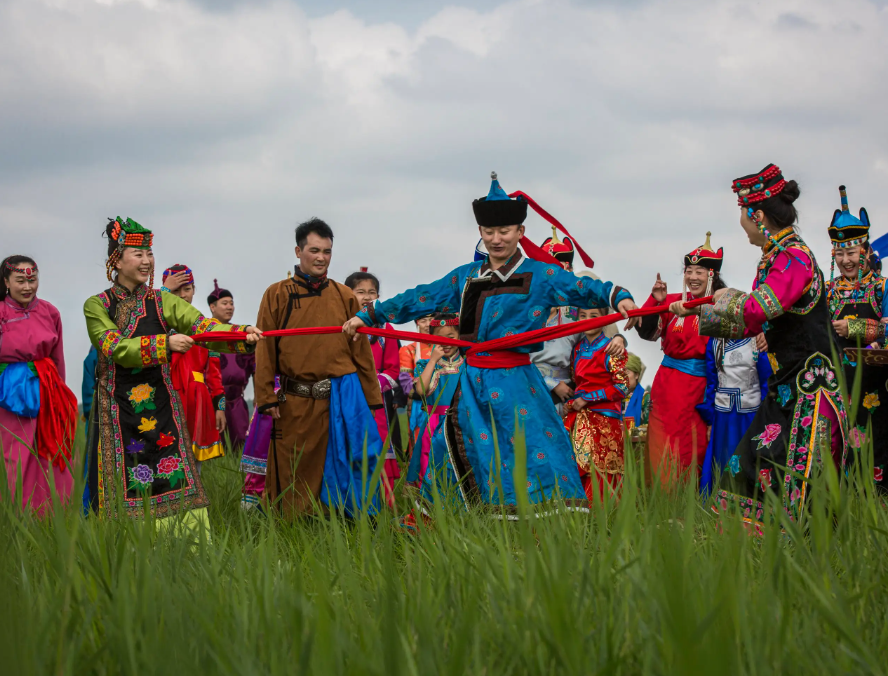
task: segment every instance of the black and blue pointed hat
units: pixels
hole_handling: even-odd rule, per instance
[[[835,211],[828,230],[834,248],[849,248],[862,245],[868,242],[870,224],[867,212],[863,207],[859,211],[859,218],[854,216],[849,209],[845,185],[840,185],[839,189],[841,198],[841,209]]]
[[[492,182],[488,195],[473,201],[473,209],[477,224],[482,227],[499,227],[523,224],[526,218],[528,204],[526,200],[520,196],[516,199],[510,198],[501,187],[498,182],[496,172],[491,172],[491,178]]]

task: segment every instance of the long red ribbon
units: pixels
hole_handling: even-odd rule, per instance
[[[522,197],[528,202],[529,206],[548,222],[555,227],[573,242],[575,248],[586,266],[591,270],[594,266],[594,261],[583,249],[578,242],[557,219],[537,204],[532,198],[522,191],[517,191],[509,194],[509,198],[513,198],[518,196]]]
[[[605,316],[530,331],[488,341],[477,343],[435,335],[418,333],[393,329],[366,327],[360,327],[356,330],[362,334],[403,339],[408,341],[468,348],[468,355],[492,352],[501,353],[518,347],[547,341],[607,326],[618,322],[624,317],[619,313],[613,313]],[[342,333],[341,326],[267,330],[262,333],[268,338],[304,335],[321,335]],[[245,340],[247,334],[243,332],[220,332],[199,333],[191,338],[197,342],[233,342]],[[645,308],[639,308],[629,311],[629,317],[639,317],[660,314],[668,310],[664,305]],[[685,302],[685,307],[692,308],[713,302],[711,296]]]

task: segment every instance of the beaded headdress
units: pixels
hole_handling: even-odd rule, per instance
[[[782,245],[768,229],[762,221],[755,218],[756,209],[751,205],[767,200],[780,194],[787,185],[779,167],[773,164],[769,164],[758,173],[735,179],[732,183],[732,189],[738,196],[738,205],[746,208],[748,217],[756,223],[759,230],[769,241],[774,248],[781,252],[788,253]],[[789,264],[797,257],[789,253]]]
[[[835,210],[828,230],[834,248],[849,248],[863,245],[868,242],[870,224],[866,210],[862,207],[859,212],[860,218],[855,217],[849,210],[846,187],[842,184],[839,188],[841,201],[841,209]]]
[[[152,247],[153,239],[153,233],[128,217],[125,221],[119,216],[113,220],[113,225],[110,236],[117,244],[119,250],[121,251],[126,248],[131,248],[148,249]]]
[[[747,206],[770,198],[780,193],[785,188],[786,183],[778,166],[769,163],[765,168],[758,173],[735,179],[732,185],[733,190],[738,196],[738,205]]]
[[[10,271],[11,273],[22,274],[29,278],[34,277],[38,274],[38,268],[36,265],[24,267],[18,267],[14,264],[7,261],[5,264],[6,269]]]
[[[131,219],[124,219],[119,216],[115,219],[109,219],[110,230],[107,235],[116,243],[116,247],[111,253],[106,264],[106,274],[108,281],[113,281],[113,271],[125,248],[150,249],[153,243],[153,233]],[[152,265],[149,282],[149,290],[153,294],[153,283],[154,269]]]
[[[431,319],[429,325],[429,329],[433,328],[449,326],[459,326],[460,320],[458,315],[454,317],[446,319]]]
[[[842,184],[839,188],[841,203],[841,209],[835,210],[828,231],[833,245],[830,282],[834,281],[835,253],[836,249],[850,249],[856,247],[862,247],[858,276],[857,289],[862,280],[867,262],[866,255],[869,249],[869,234],[870,224],[867,212],[863,207],[859,211],[860,219],[851,214],[848,203],[846,187]]]

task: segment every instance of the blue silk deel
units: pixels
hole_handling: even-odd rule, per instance
[[[8,363],[0,374],[0,407],[18,416],[29,418],[36,418],[40,408],[40,402],[39,379],[27,362]]]
[[[342,507],[348,516],[355,516],[364,510],[374,514],[378,508],[378,497],[370,494],[370,480],[382,454],[383,445],[374,416],[368,405],[357,374],[353,373],[331,380],[331,390],[329,420],[329,436],[320,499],[325,505],[336,508]],[[366,476],[362,473],[365,448],[367,460]]]

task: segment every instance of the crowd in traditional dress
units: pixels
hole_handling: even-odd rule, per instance
[[[885,279],[870,243],[867,211],[851,214],[845,190],[828,229],[834,252],[829,282],[796,227],[799,186],[771,164],[732,183],[744,232],[762,254],[750,291],[728,288],[719,275],[725,254],[707,240],[685,256],[682,293],[670,293],[659,275],[640,313],[629,291],[572,266],[578,250],[587,266],[592,261],[559,223],[524,193],[506,194],[494,173],[488,194],[472,203],[481,238],[472,261],[439,278],[381,302],[379,278],[363,268],[340,284],[327,276],[335,240],[331,226],[314,217],[295,228],[297,266],[263,295],[255,326],[234,324],[234,295],[214,282],[207,318],[194,307],[195,275],[185,264],[168,267],[154,288],[153,233],[132,219],[111,218],[106,228],[108,289],[86,300],[83,310],[92,347],[83,365],[82,403],[87,442],[83,457],[73,457],[77,402],[67,385],[60,312],[37,294],[39,275],[35,258],[17,254],[3,260],[0,292],[0,432],[10,495],[36,513],[72,498],[75,472],[84,471],[84,514],[142,516],[146,505],[159,520],[174,515],[206,527],[208,501],[200,466],[231,451],[241,455],[242,507],[291,516],[335,509],[349,515],[415,505],[398,523],[412,530],[436,500],[455,510],[495,504],[494,515],[511,516],[522,493],[532,503],[586,510],[620,495],[628,441],[640,442],[648,478],[665,485],[695,480],[716,511],[736,509],[753,525],[767,522],[765,494],[772,491],[792,518],[803,509],[809,478],[829,460],[847,474],[855,465],[868,468],[881,488],[888,445],[884,374],[876,363],[885,341]],[[620,313],[641,340],[659,341],[665,356],[648,392],[641,383],[646,368],[607,316]],[[528,205],[553,224],[553,235],[538,247],[524,234]],[[508,349],[466,349],[466,344],[514,338],[538,329],[531,343],[512,342]],[[392,326],[411,323],[429,339],[401,344]],[[847,383],[860,382],[856,420],[840,385],[840,368]],[[243,394],[252,378],[255,396],[250,408]],[[292,334],[265,336],[272,329]]]

